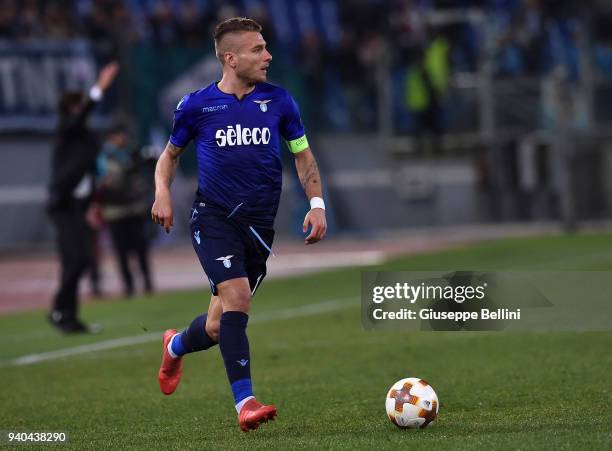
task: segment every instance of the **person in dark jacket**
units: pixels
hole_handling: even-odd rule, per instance
[[[118,124],[111,129],[98,160],[99,196],[102,208],[102,217],[109,226],[124,286],[125,297],[131,297],[134,293],[134,280],[130,265],[130,256],[136,257],[142,274],[145,293],[152,293],[153,289],[149,258],[149,241],[145,230],[149,219],[149,201],[151,189],[145,178],[144,170],[145,162],[141,155],[128,147],[129,137],[125,126]]]
[[[52,157],[51,176],[49,191],[48,213],[56,229],[61,268],[60,285],[54,297],[49,319],[52,325],[66,333],[92,331],[78,319],[78,284],[81,277],[86,271],[91,260],[91,228],[87,221],[87,213],[94,191],[96,160],[100,145],[94,132],[87,127],[87,120],[94,107],[100,100],[117,75],[119,68],[116,62],[107,65],[101,70],[96,84],[92,87],[87,96],[80,92],[67,92],[61,95],[58,103],[59,121]]]

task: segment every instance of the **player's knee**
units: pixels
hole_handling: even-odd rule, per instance
[[[251,301],[251,296],[249,291],[249,293],[232,296],[229,300],[224,298],[223,303],[224,311],[238,311],[248,313],[250,309]]]
[[[251,299],[251,291],[245,277],[244,281],[238,282],[234,282],[224,285],[220,285],[220,295],[223,307],[223,311],[239,311],[248,313],[250,309]]]

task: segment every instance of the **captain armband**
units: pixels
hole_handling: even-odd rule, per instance
[[[286,141],[290,151],[295,154],[300,152],[304,150],[309,147],[309,144],[306,135],[304,135],[301,137],[290,141]]]

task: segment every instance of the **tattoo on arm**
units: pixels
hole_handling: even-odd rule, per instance
[[[300,176],[300,180],[303,187],[306,190],[309,185],[311,184],[316,186],[320,184],[320,179],[319,170],[316,161],[313,159],[312,161],[306,169]]]

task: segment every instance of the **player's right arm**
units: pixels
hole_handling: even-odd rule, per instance
[[[165,229],[168,234],[173,224],[173,212],[170,188],[173,180],[176,174],[181,154],[189,142],[193,137],[192,121],[193,117],[188,105],[190,94],[188,94],[179,102],[174,113],[174,120],[173,129],[168,143],[158,160],[155,171],[155,200],[151,212],[153,221]]]
[[[151,213],[153,221],[165,229],[168,234],[173,224],[173,211],[170,187],[175,176],[181,155],[184,149],[176,146],[169,141],[165,149],[160,156],[157,163],[155,171],[155,200],[152,207]]]

